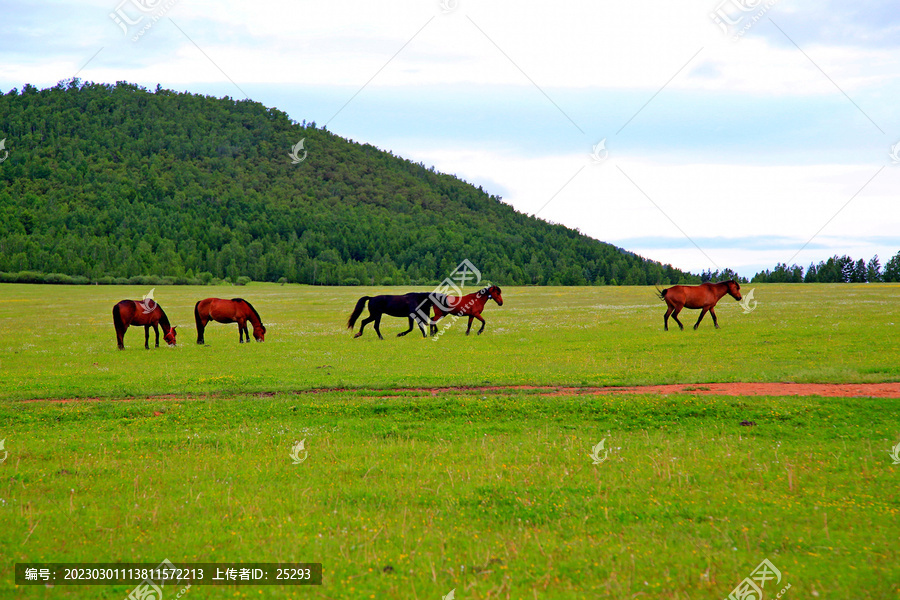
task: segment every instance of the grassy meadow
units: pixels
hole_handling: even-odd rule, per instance
[[[691,328],[700,311],[683,311],[684,332],[670,321],[670,332],[661,331],[665,305],[646,287],[505,288],[503,308],[490,301],[484,314],[487,324],[484,335],[464,337],[466,320],[460,319],[436,341],[425,340],[416,331],[399,340],[394,336],[408,327],[405,320],[386,317],[381,324],[386,340],[378,340],[369,324],[363,337],[354,340],[346,328],[347,318],[359,296],[391,292],[390,288],[282,286],[264,283],[242,287],[158,287],[154,296],[178,329],[178,347],[144,351],[143,328],[130,328],[125,337],[126,351],[117,351],[111,309],[121,298],[141,299],[150,289],[113,286],[64,286],[0,284],[0,367],[4,382],[0,398],[17,399],[144,396],[162,394],[252,393],[327,388],[367,388],[507,385],[604,385],[748,381],[875,382],[900,380],[900,284],[744,286],[744,293],[755,287],[756,309],[747,315],[731,297],[722,298],[717,308],[721,329],[715,330],[709,314],[696,332]],[[192,306],[207,296],[244,297],[257,308],[268,330],[265,344],[239,345],[236,325],[209,324],[205,346],[197,346]]]
[[[153,295],[180,330],[178,347],[143,350],[143,328],[128,330],[125,351],[117,351],[110,309],[120,298],[141,298],[149,289],[94,286],[0,286],[0,435],[7,453],[0,467],[0,598],[126,598],[128,586],[14,586],[15,562],[322,562],[325,576],[322,587],[193,586],[182,598],[443,598],[453,589],[458,600],[498,598],[660,598],[723,599],[766,557],[783,573],[779,586],[764,588],[768,599],[790,584],[783,598],[897,598],[900,593],[900,469],[887,454],[900,440],[900,399],[790,397],[699,397],[695,395],[557,395],[534,389],[478,391],[462,387],[486,385],[603,385],[748,381],[874,382],[899,381],[900,285],[754,285],[757,307],[747,315],[727,296],[719,304],[720,331],[706,318],[698,331],[690,330],[698,311],[683,312],[686,331],[662,332],[663,305],[648,288],[504,288],[504,307],[488,304],[485,335],[465,337],[461,320],[435,342],[414,334],[396,339],[406,321],[384,318],[380,342],[371,329],[354,341],[344,325],[357,297],[386,289],[255,285],[239,288],[159,287]],[[245,297],[257,307],[268,329],[267,342],[238,345],[236,325],[209,325],[205,347],[195,345],[192,304],[204,296]],[[309,458],[294,465],[290,449],[304,439]],[[597,465],[588,453],[602,439],[609,454]]]

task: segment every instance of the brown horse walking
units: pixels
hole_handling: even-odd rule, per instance
[[[247,327],[247,320],[253,325],[253,336],[259,342],[263,342],[266,330],[261,321],[259,314],[251,304],[245,300],[240,298],[231,299],[207,298],[196,303],[194,312],[198,335],[197,344],[204,344],[204,331],[208,322],[212,320],[222,323],[237,323],[239,328],[239,340],[242,344],[246,335],[246,341],[250,342],[250,336]]]
[[[435,315],[431,323],[431,334],[434,335],[438,329],[436,323],[447,314],[458,316],[468,316],[468,327],[465,335],[470,334],[473,319],[477,319],[481,322],[481,326],[477,333],[479,335],[484,331],[486,323],[481,315],[488,300],[493,299],[500,307],[504,304],[499,286],[494,285],[483,288],[477,292],[460,297],[446,295],[445,303],[442,307],[439,302],[434,304]]]
[[[112,311],[114,324],[116,330],[118,349],[123,351],[124,347],[123,339],[126,331],[130,325],[138,326],[143,325],[145,329],[145,348],[149,350],[149,330],[152,325],[156,335],[156,347],[159,347],[160,338],[158,325],[162,326],[165,341],[171,346],[176,346],[176,327],[171,327],[167,316],[160,306],[150,298],[143,301],[123,300],[114,306]]]
[[[698,286],[687,286],[679,285],[659,291],[659,298],[666,302],[668,308],[665,314],[664,321],[665,330],[668,331],[668,319],[671,314],[680,329],[684,329],[682,323],[678,320],[678,315],[683,308],[696,309],[703,309],[694,327],[695,331],[708,310],[711,314],[716,328],[719,328],[714,308],[718,301],[727,293],[736,300],[741,301],[740,285],[733,280],[714,283],[705,283]]]

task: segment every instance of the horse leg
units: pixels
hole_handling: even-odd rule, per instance
[[[238,320],[237,322],[239,330],[239,343],[244,343],[244,335],[246,332],[246,320]],[[247,335],[247,342],[249,342],[249,335]]]
[[[682,329],[682,332],[684,328],[682,323],[681,322],[678,318],[679,313],[681,312],[681,308],[676,307],[672,313],[672,317],[678,325],[681,331]]]
[[[437,322],[441,319],[443,315],[439,316],[436,315],[431,321],[429,327],[429,333],[432,337],[437,334],[438,330]]]
[[[712,306],[709,310],[714,322],[715,328],[720,328],[718,324],[716,315],[713,307]]]
[[[672,306],[669,306],[664,316],[664,331],[668,331],[668,320],[674,309]]]
[[[145,349],[149,350],[149,331],[150,327],[149,325],[145,325]]]
[[[204,333],[206,322],[203,320],[197,320],[197,327],[198,333],[197,344],[201,345],[205,344]]]
[[[371,322],[375,320],[370,311],[370,315],[365,319],[361,322],[359,332],[353,338],[357,338],[363,335],[363,330],[366,325]]]
[[[423,338],[427,337],[424,323],[421,319],[417,319],[416,321],[422,333],[423,337]]]
[[[481,323],[481,327],[476,334],[481,335],[485,328],[486,323],[484,319],[480,315],[475,315],[475,319],[476,317]]]
[[[379,339],[383,340],[384,339],[380,331],[380,323],[382,315],[380,312],[376,317],[375,317],[373,326],[379,338]]]
[[[155,334],[155,347],[158,348],[159,346],[159,328],[157,324],[153,324],[152,326],[154,330]]]
[[[710,310],[705,307],[701,310],[701,313],[698,319],[693,328],[695,330],[697,329],[700,323],[708,310]]]
[[[475,316],[470,315],[468,318],[468,325],[466,333],[467,337],[469,335],[474,317]]]
[[[406,335],[412,331],[414,326],[413,323],[413,317],[409,315],[408,320],[408,326],[409,326],[408,330],[402,332],[398,334],[397,333],[397,337],[402,337]]]
[[[122,330],[116,329],[118,349],[120,350],[124,350],[124,334],[127,329],[126,325]]]

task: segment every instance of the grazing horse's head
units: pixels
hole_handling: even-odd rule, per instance
[[[173,326],[164,336],[164,340],[172,347],[176,346],[176,327],[178,326]]]
[[[490,285],[486,290],[486,297],[489,299],[494,299],[500,307],[503,305],[503,301],[501,293],[501,289],[495,285]]]
[[[740,285],[734,280],[730,280],[726,282],[727,288],[727,293],[731,295],[735,300],[740,301],[742,297],[740,290]]]
[[[263,342],[266,331],[266,329],[261,323],[259,326],[253,325],[253,334],[255,339],[259,342]]]

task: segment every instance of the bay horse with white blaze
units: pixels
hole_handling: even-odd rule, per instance
[[[664,327],[668,332],[668,319],[671,314],[680,329],[684,329],[682,323],[678,320],[678,315],[683,308],[696,309],[703,309],[694,327],[695,331],[708,310],[711,314],[716,328],[719,328],[714,308],[717,303],[726,293],[732,296],[737,301],[741,301],[740,284],[733,280],[714,283],[709,282],[696,286],[677,285],[660,291],[658,295],[661,300],[665,301],[668,307],[664,317]]]
[[[160,336],[158,326],[162,326],[165,341],[171,346],[176,346],[176,327],[171,326],[167,316],[160,306],[150,298],[143,301],[123,300],[115,305],[112,310],[114,325],[116,330],[118,350],[124,350],[124,334],[130,325],[145,326],[145,348],[149,350],[149,330],[152,325],[156,335],[156,347],[159,347]]]
[[[404,318],[408,318],[408,329],[398,334],[398,338],[404,336],[413,330],[414,322],[418,324],[423,336],[426,337],[425,322],[431,322],[431,307],[444,301],[445,295],[432,292],[413,292],[402,295],[381,295],[372,297],[364,296],[359,299],[347,322],[347,328],[352,330],[368,301],[369,316],[362,321],[359,332],[355,334],[354,339],[362,336],[364,328],[367,324],[374,321],[374,328],[380,340],[384,339],[380,332],[380,323],[383,315]]]
[[[253,336],[259,342],[263,342],[266,330],[256,309],[248,302],[241,298],[228,299],[212,298],[207,298],[196,303],[194,313],[198,335],[197,344],[204,344],[204,331],[207,324],[211,321],[222,323],[237,323],[239,330],[239,342],[244,344],[244,337],[249,344],[250,338],[247,326],[248,320],[253,327]]]
[[[486,323],[481,315],[488,300],[493,299],[499,306],[503,305],[501,289],[495,285],[491,285],[473,293],[460,297],[447,295],[444,305],[435,304],[435,316],[431,324],[431,334],[435,335],[438,329],[436,323],[446,315],[463,316],[468,316],[468,324],[466,335],[470,334],[473,319],[477,319],[481,322],[481,326],[477,333],[479,335],[484,331]]]

